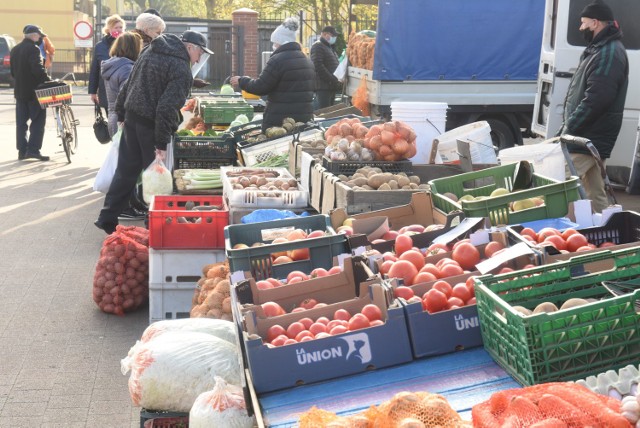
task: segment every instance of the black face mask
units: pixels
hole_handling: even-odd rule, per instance
[[[42,37],[37,40],[39,41],[36,41],[36,45],[38,45],[38,46],[42,45],[43,41],[43,38]]]
[[[594,36],[594,32],[590,29],[586,29],[581,31],[584,39],[588,42],[586,43],[591,43],[593,40]]]

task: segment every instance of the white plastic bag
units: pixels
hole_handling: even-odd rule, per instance
[[[219,376],[229,383],[235,385],[241,385],[241,370],[236,347],[227,341],[206,333],[177,331],[164,333],[146,343],[138,342],[121,362],[121,369],[123,374],[131,373],[128,383],[130,395],[134,404],[149,409],[160,409],[170,411],[189,412],[197,396],[203,392],[211,390],[215,387],[214,377]]]
[[[199,395],[195,401],[189,415],[189,424],[190,428],[207,428],[214,427],[237,428],[252,428],[255,423],[255,418],[248,416],[242,389],[237,386],[227,384],[221,377],[215,376],[215,386],[212,391],[208,391]]]
[[[180,331],[199,332],[209,334],[227,341],[235,346],[237,343],[237,330],[233,322],[219,319],[203,318],[183,318],[185,319],[166,320],[154,322],[146,328],[141,337],[141,342],[145,343],[154,338],[168,332]]]
[[[93,186],[93,190],[106,194],[108,191],[115,173],[118,161],[119,146],[122,133],[122,128],[119,128],[112,138],[107,155],[104,160],[102,165],[97,174]]]
[[[336,69],[333,74],[339,81],[343,81],[347,73],[348,61],[347,57],[345,56],[339,63]]]
[[[149,205],[153,196],[158,195],[171,195],[173,191],[173,179],[171,173],[164,164],[160,155],[156,153],[156,158],[147,168],[142,175],[143,199]]]

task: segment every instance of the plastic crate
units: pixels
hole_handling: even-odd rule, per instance
[[[174,135],[173,143],[174,169],[196,168],[198,167],[187,164],[195,162],[207,162],[216,166],[234,164],[236,160],[236,152],[234,140],[227,135],[204,137],[206,136],[182,136]]]
[[[235,161],[228,160],[226,159],[222,160],[216,159],[186,159],[176,158],[174,162],[174,170],[179,169],[217,169],[221,167],[231,166],[235,166]]]
[[[262,133],[262,121],[254,121],[247,124],[227,129],[228,134],[232,136],[236,144],[245,141],[249,138],[257,135]]]
[[[291,190],[267,191],[256,189],[234,189],[227,174],[228,171],[243,171],[242,167],[236,168],[221,168],[221,172],[223,184],[223,190],[230,207],[276,208],[279,209],[302,208],[307,207],[309,198],[309,192],[303,189]],[[259,168],[260,170],[269,171],[274,171],[279,173],[278,179],[290,180],[295,178],[290,174],[286,168]],[[257,168],[248,168],[254,170]],[[270,181],[277,180],[275,178]]]
[[[640,275],[640,247],[611,252],[606,251],[574,257],[570,260],[495,276],[487,275],[476,278],[475,289],[482,336],[485,348],[494,359],[521,384],[530,385],[547,382],[572,380],[637,363],[640,350],[640,317],[634,304],[640,297],[640,283],[636,278]],[[524,316],[515,310],[512,306],[523,306],[531,310],[543,302],[552,302],[559,307],[570,298],[598,299],[585,305],[555,312]],[[631,293],[614,297],[602,285],[602,281],[624,281],[636,279],[637,289]]]
[[[492,191],[499,187],[512,191],[514,173],[518,164],[514,163],[444,178],[434,179],[429,182],[435,206],[446,213],[457,210],[462,210],[467,217],[489,217],[493,225],[515,224],[548,218],[557,218],[565,216],[568,211],[568,203],[580,199],[578,189],[579,183],[577,177],[572,177],[566,181],[562,182],[532,173],[532,188],[517,191],[501,196],[489,197]],[[509,203],[533,197],[544,197],[545,204],[540,206],[515,212],[510,212]],[[447,197],[443,193],[452,193],[459,198],[467,193],[475,197],[482,196],[487,198],[482,200],[457,202]]]
[[[332,161],[327,157],[323,155],[323,167],[329,172],[335,175],[341,175],[351,176],[359,169],[365,167],[375,167],[380,168],[382,172],[397,173],[404,172],[408,174],[412,173],[412,162],[408,160],[392,161],[375,161],[365,162],[343,161]]]
[[[238,143],[239,160],[241,161],[243,165],[249,167],[265,161],[272,157],[279,156],[286,153],[289,153],[294,136],[289,134],[275,139],[260,142],[248,143],[244,142]]]
[[[314,215],[310,216],[248,224],[231,225],[225,228],[226,252],[231,272],[250,272],[256,280],[266,279],[270,277],[285,278],[290,271],[299,270],[309,272],[318,267],[329,269],[334,265],[333,258],[339,255],[348,253],[346,236],[341,234],[337,235],[330,225],[330,218],[325,215]],[[301,229],[308,233],[315,230],[328,231],[328,236],[277,244],[270,244],[275,238],[295,229]],[[272,263],[272,253],[283,252],[309,248],[309,259],[274,265]],[[237,249],[232,248],[237,244],[245,244],[250,246],[259,242],[267,245]]]
[[[205,124],[229,124],[234,121],[237,116],[244,113],[251,121],[254,114],[253,108],[243,100],[241,101],[234,101],[204,102],[201,105],[201,113]]]
[[[194,291],[197,286],[197,282],[202,276],[202,268],[207,264],[225,261],[225,252],[221,250],[159,250],[149,249],[149,322],[171,319],[189,318]]]
[[[181,412],[157,411],[141,409],[140,416],[140,428],[189,428],[189,413]]]
[[[224,249],[224,227],[229,224],[229,211],[222,196],[170,195],[168,196],[155,196],[149,208],[149,247],[156,249],[173,249],[184,248],[197,249],[201,248],[216,249]],[[186,202],[192,202],[197,206],[220,206],[220,210],[211,211],[185,210]],[[179,222],[179,218],[200,222]]]

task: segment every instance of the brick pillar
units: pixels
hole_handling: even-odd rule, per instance
[[[253,78],[258,77],[258,12],[247,8],[242,8],[232,12],[232,25],[239,28],[241,32],[242,40],[239,47],[237,37],[232,37],[232,75],[242,74]],[[240,69],[242,64],[243,70]],[[238,55],[242,55],[241,59]]]

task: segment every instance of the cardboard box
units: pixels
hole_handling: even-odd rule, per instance
[[[291,144],[290,152],[288,169],[290,173],[296,177],[301,177],[302,159],[302,153],[308,153],[311,155],[316,155],[318,154],[322,156],[324,153],[324,148],[318,148],[308,147],[301,145],[299,141],[294,140]],[[318,138],[323,139],[322,134],[320,134]]]
[[[289,314],[273,319],[259,319],[254,312],[245,313],[242,319],[242,337],[243,347],[255,390],[259,393],[263,393],[363,372],[404,363],[411,361],[412,357],[403,308],[394,299],[389,306],[388,289],[379,284],[373,284],[365,296],[302,312]],[[278,347],[268,347],[262,338],[270,327],[279,323],[284,327],[304,317],[315,319],[325,316],[331,319],[336,309],[345,309],[354,315],[366,305],[372,303],[380,308],[385,325],[377,326],[324,338]]]

